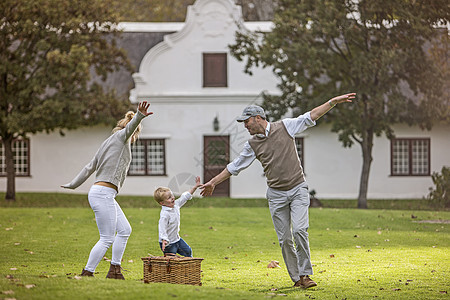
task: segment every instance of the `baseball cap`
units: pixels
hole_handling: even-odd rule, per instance
[[[251,105],[249,106],[248,106],[243,110],[242,115],[237,118],[238,123],[239,122],[242,122],[253,116],[258,116],[258,115],[265,119],[266,117],[264,110],[264,109],[259,106],[255,105]]]

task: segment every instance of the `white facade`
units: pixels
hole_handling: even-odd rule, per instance
[[[203,176],[203,137],[209,135],[230,135],[230,159],[236,158],[243,144],[250,136],[241,123],[237,123],[235,119],[247,105],[261,102],[260,94],[263,90],[273,94],[278,93],[276,78],[270,69],[255,69],[252,76],[244,73],[244,64],[228,54],[228,87],[203,88],[202,83],[202,53],[228,52],[228,45],[233,43],[238,24],[250,30],[259,29],[270,30],[271,22],[243,23],[240,10],[231,0],[198,0],[195,4],[188,8],[186,23],[169,24],[165,23],[131,23],[121,24],[125,31],[147,31],[169,26],[174,33],[166,35],[163,42],[151,48],[143,58],[137,73],[133,74],[135,88],[130,91],[130,99],[136,105],[138,101],[149,100],[154,114],[144,120],[141,138],[166,138],[166,176],[128,176],[120,193],[124,195],[152,195],[157,186],[170,186],[176,194],[189,187],[190,183],[178,182],[187,174]],[[94,128],[85,128],[67,132],[65,138],[56,133],[30,136],[30,177],[16,177],[16,190],[20,192],[68,192],[59,186],[70,181],[93,156],[102,142],[110,133],[111,128],[99,126]],[[304,140],[304,167],[310,188],[316,190],[318,198],[354,198],[358,196],[362,159],[361,148],[357,145],[344,149],[328,125],[321,124],[319,119],[318,125],[302,133]],[[422,198],[433,184],[430,176],[404,177],[390,177],[390,141],[383,136],[374,140],[373,161],[370,176],[368,198]],[[437,125],[431,132],[405,126],[395,126],[396,137],[411,138],[431,138],[431,172],[440,171],[443,165],[450,165],[450,135],[449,126]],[[230,184],[230,197],[235,198],[265,198],[266,185],[261,164],[256,160],[252,166],[237,176],[232,176]],[[95,179],[93,175],[87,182],[73,192],[86,194]],[[0,191],[6,191],[6,178],[0,178]],[[220,130],[214,132],[213,121],[216,116],[219,121]]]

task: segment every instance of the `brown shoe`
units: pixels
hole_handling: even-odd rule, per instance
[[[121,272],[121,266],[119,265],[115,265],[111,264],[110,267],[110,268],[106,277],[107,278],[115,279],[119,279],[123,280],[125,279],[122,273]]]
[[[300,280],[295,283],[294,286],[295,287],[308,288],[313,287],[318,285],[311,279],[310,279],[308,275],[304,275],[306,276],[300,276]]]
[[[81,275],[79,276],[83,276],[94,277],[93,272],[88,271],[84,269],[83,268]]]

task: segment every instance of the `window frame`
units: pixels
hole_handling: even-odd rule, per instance
[[[26,145],[27,154],[26,155],[26,165],[27,171],[25,174],[23,173],[18,174],[17,171],[16,163],[14,163],[15,171],[15,177],[31,177],[30,164],[31,166],[30,159],[30,140],[27,138],[17,138],[13,139],[12,144],[13,151],[14,153],[14,144],[17,142],[24,142]],[[6,167],[6,159],[4,155],[4,144],[1,138],[0,141],[0,146],[2,149],[1,155],[2,154],[1,158],[5,163],[5,169],[3,173],[2,168],[0,168],[0,178],[8,177],[7,176]],[[18,161],[17,160],[14,156],[14,161]]]
[[[167,171],[166,150],[166,139],[164,138],[141,138],[137,141],[143,143],[144,149],[144,159],[145,173],[143,174],[132,173],[131,166],[130,164],[130,167],[128,171],[128,176],[167,176]],[[162,141],[163,151],[162,149],[163,159],[163,173],[161,174],[153,174],[149,173],[149,170],[148,165],[149,167],[148,156],[149,152],[148,148],[151,141]],[[132,143],[131,147],[135,146]],[[131,162],[132,163],[133,161],[133,156]]]
[[[390,161],[390,176],[397,177],[416,177],[431,176],[431,138],[391,138]],[[413,143],[417,141],[427,141],[427,154],[428,172],[419,174],[413,174]],[[397,141],[408,141],[408,172],[400,174],[401,173],[394,173],[394,147]]]

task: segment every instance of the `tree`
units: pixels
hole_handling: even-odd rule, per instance
[[[265,95],[264,104],[272,118],[278,118],[287,113],[289,108],[304,111],[322,103],[332,96],[349,92],[357,92],[357,100],[353,105],[338,106],[323,118],[332,124],[332,131],[338,133],[339,139],[345,147],[351,147],[354,143],[361,145],[363,161],[358,198],[358,208],[367,208],[367,195],[374,137],[384,134],[389,138],[394,137],[393,125],[399,123],[419,126],[423,129],[430,129],[434,120],[443,117],[447,100],[442,98],[444,83],[442,73],[430,57],[427,48],[440,34],[448,35],[446,27],[449,20],[448,2],[441,0],[418,1],[414,0],[399,1],[365,0],[355,1],[279,0],[274,19],[274,29],[268,33],[250,33],[243,31],[236,33],[236,43],[230,47],[232,53],[237,59],[246,62],[245,71],[250,74],[253,66],[271,67],[280,81],[281,96]]]
[[[127,22],[181,22],[185,21],[187,7],[194,4],[196,0],[109,0],[111,7],[112,5],[119,15],[120,21]],[[272,20],[274,8],[276,5],[276,1],[268,0],[234,0],[234,2],[242,7],[243,18],[247,21],[263,21]]]
[[[241,6],[244,20],[249,21],[267,21],[273,19],[274,10],[278,2],[271,0],[235,0],[236,4]]]
[[[119,15],[120,21],[129,22],[183,22],[186,16],[187,6],[192,5],[196,0],[109,0],[110,4]]]
[[[69,129],[101,123],[111,123],[129,107],[129,103],[119,99],[114,90],[105,90],[100,84],[101,80],[106,80],[108,73],[123,68],[130,68],[124,52],[116,47],[115,38],[118,32],[114,27],[117,17],[108,4],[101,0],[63,1],[35,0],[2,0],[0,6],[0,135],[4,148],[6,163],[7,181],[6,200],[15,200],[15,174],[12,147],[13,140],[31,133],[58,130]]]

